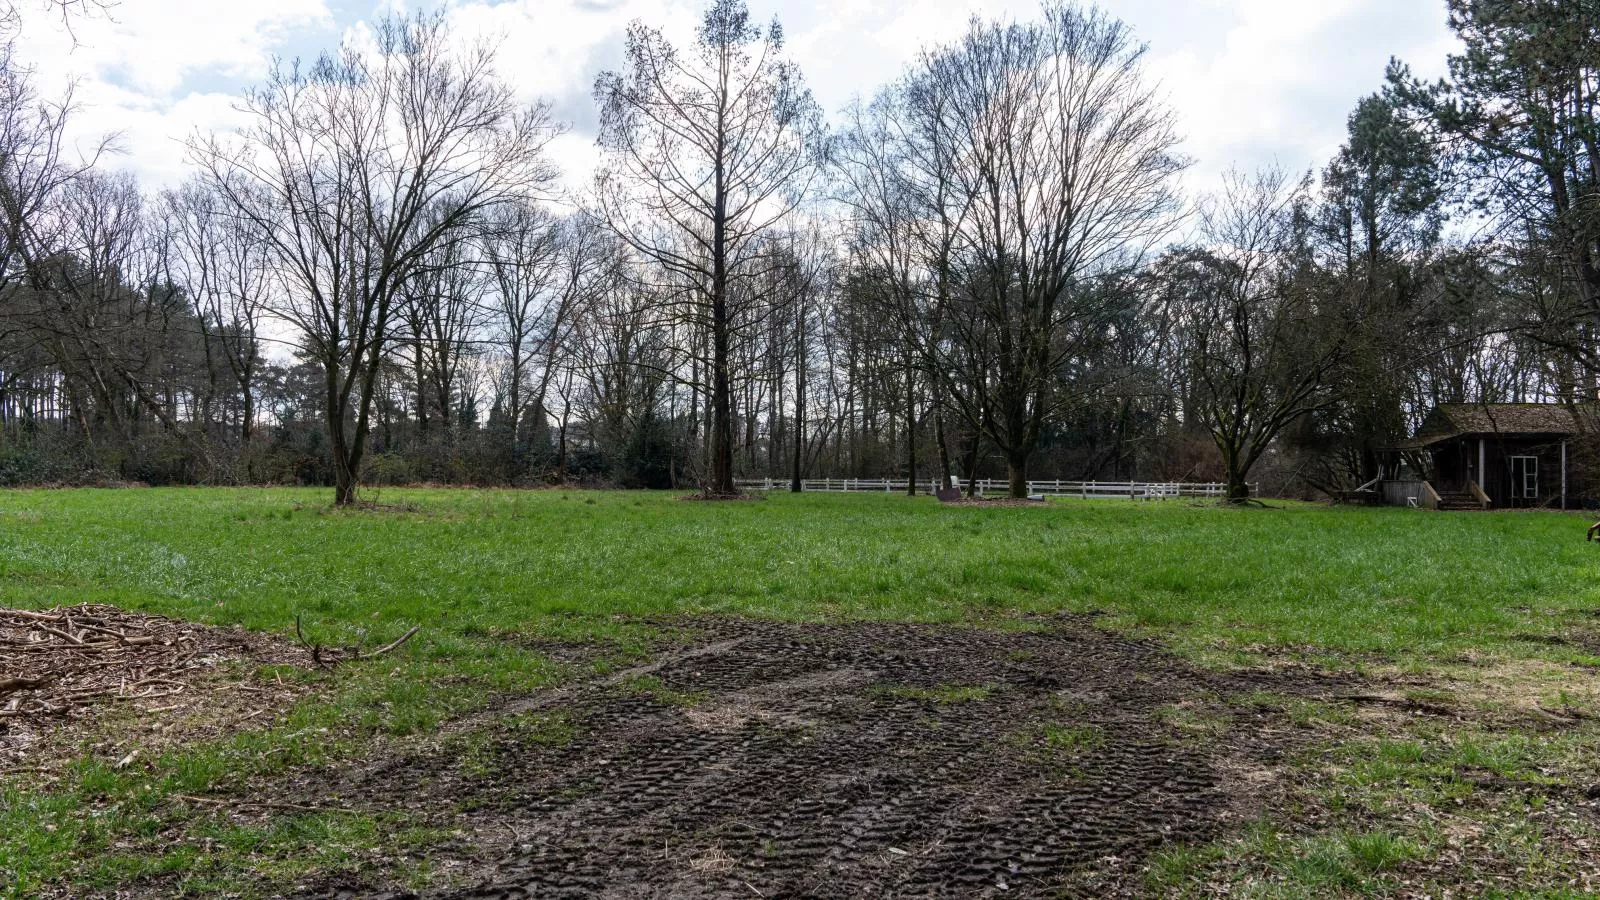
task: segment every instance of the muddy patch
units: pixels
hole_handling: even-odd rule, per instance
[[[1029,498],[1020,498],[998,497],[993,498],[975,497],[968,497],[955,500],[941,501],[941,505],[948,507],[1009,508],[1029,508],[1042,509],[1050,507],[1050,502],[1043,500],[1037,500]]]
[[[1060,619],[1037,631],[1017,632],[885,624],[819,625],[697,621],[700,644],[602,679],[542,694],[504,709],[486,741],[445,741],[433,751],[331,776],[294,790],[360,808],[429,811],[432,826],[453,829],[461,838],[429,852],[438,897],[1049,896],[1113,891],[1138,876],[1138,862],[1162,844],[1212,839],[1229,820],[1225,770],[1214,750],[1185,740],[1164,720],[1171,707],[1193,697],[1252,690],[1323,691],[1329,686],[1304,672],[1277,672],[1230,676],[1194,670],[1152,644],[1113,636],[1080,619]],[[382,873],[366,873],[361,880],[303,886],[307,895],[369,896],[382,888]]]

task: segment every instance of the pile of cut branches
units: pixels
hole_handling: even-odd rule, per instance
[[[259,636],[237,629],[216,628],[103,605],[84,605],[37,611],[0,608],[0,730],[9,722],[64,716],[94,703],[118,701],[155,701],[183,694],[191,688],[196,676],[229,659],[279,657],[281,652],[263,654]]]

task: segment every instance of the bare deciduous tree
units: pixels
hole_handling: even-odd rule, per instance
[[[161,211],[170,245],[168,277],[173,284],[183,285],[199,329],[209,385],[202,402],[202,417],[208,424],[214,415],[211,407],[225,395],[236,395],[241,403],[236,426],[240,446],[250,442],[256,415],[256,382],[263,357],[261,331],[268,295],[270,271],[264,248],[247,220],[233,214],[218,193],[196,179],[162,197]],[[225,373],[231,381],[226,390],[216,382]]]
[[[298,65],[278,65],[264,87],[248,94],[242,108],[249,123],[235,140],[196,137],[189,152],[211,183],[254,228],[273,254],[282,302],[276,310],[299,331],[302,351],[323,366],[326,380],[325,419],[332,451],[338,505],[353,503],[368,436],[373,395],[405,284],[440,245],[456,240],[499,207],[548,192],[557,174],[544,151],[558,131],[545,105],[524,108],[494,72],[492,46],[453,47],[440,16],[380,20],[371,53],[351,43],[303,71]]]
[[[1314,284],[1298,270],[1296,209],[1304,199],[1306,184],[1291,182],[1281,170],[1269,170],[1253,176],[1230,173],[1223,190],[1203,211],[1202,233],[1212,250],[1192,253],[1180,271],[1181,318],[1190,328],[1190,369],[1196,396],[1195,406],[1221,454],[1230,501],[1249,499],[1248,473],[1284,429],[1296,419],[1332,401],[1326,386],[1330,373],[1347,357],[1352,321],[1321,310]]]
[[[1174,176],[1184,168],[1170,111],[1142,73],[1143,48],[1122,23],[1095,9],[1050,4],[1035,24],[972,24],[959,42],[927,54],[885,100],[903,108],[879,111],[855,139],[857,202],[874,225],[861,241],[875,251],[903,311],[907,336],[919,336],[934,389],[1005,456],[1013,496],[1025,494],[1027,465],[1047,421],[1070,394],[1057,383],[1081,336],[1090,336],[1098,326],[1092,279],[1139,263],[1153,243],[1168,234],[1179,208]],[[893,151],[876,150],[884,141],[898,145]],[[885,166],[897,176],[886,178],[875,170]]]

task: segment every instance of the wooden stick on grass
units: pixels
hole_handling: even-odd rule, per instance
[[[404,644],[419,632],[421,626],[414,626],[398,639],[374,651],[358,655],[357,659],[371,659],[385,654]]]

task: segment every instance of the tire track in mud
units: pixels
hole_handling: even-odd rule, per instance
[[[561,710],[578,736],[557,748],[507,741],[484,774],[444,781],[473,832],[471,887],[432,894],[452,898],[591,897],[902,897],[1057,896],[1089,893],[1085,873],[1138,859],[1168,841],[1204,839],[1217,834],[1226,802],[1212,757],[1174,740],[1156,717],[1163,706],[1209,692],[1230,693],[1270,686],[1303,692],[1305,673],[1251,673],[1246,679],[1194,670],[1154,645],[1109,634],[1078,618],[1059,618],[1026,632],[889,624],[803,625],[703,619],[690,622],[703,644],[618,675],[531,699],[522,710]],[[380,779],[390,785],[407,777],[403,766]],[[351,791],[381,794],[385,785],[357,785]],[[435,759],[415,762],[418,768],[449,763]]]

